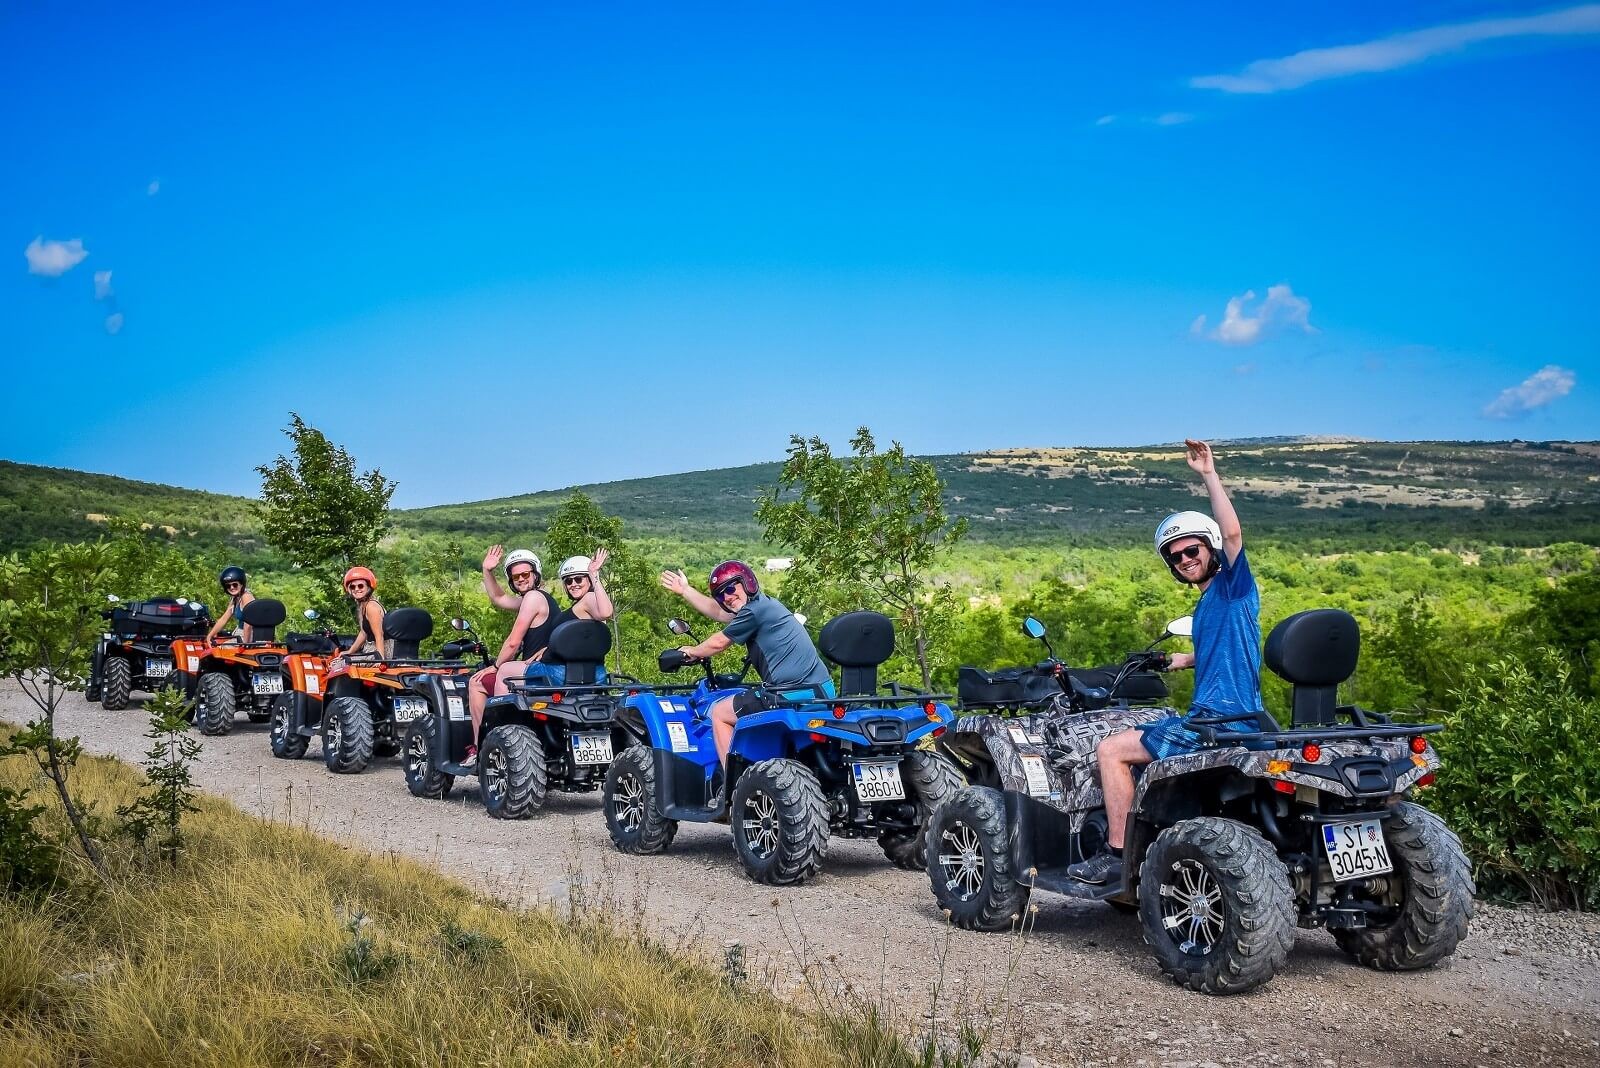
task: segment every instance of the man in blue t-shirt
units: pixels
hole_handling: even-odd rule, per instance
[[[660,577],[663,586],[687,600],[699,613],[726,626],[696,645],[683,647],[679,650],[693,660],[706,660],[736,643],[746,646],[751,664],[765,685],[778,690],[788,698],[802,700],[834,695],[830,675],[802,623],[779,600],[760,593],[759,583],[752,569],[741,561],[726,561],[713,570],[709,583],[710,597],[694,589],[682,571],[663,571]],[[737,715],[762,709],[760,692],[747,689],[715,701],[710,709],[715,747],[724,769]]]
[[[1072,877],[1093,885],[1121,879],[1125,825],[1134,792],[1132,767],[1198,749],[1202,742],[1186,721],[1195,716],[1221,716],[1259,712],[1262,707],[1259,683],[1260,662],[1259,595],[1245,555],[1239,521],[1215,469],[1214,458],[1208,443],[1186,439],[1188,465],[1202,477],[1215,519],[1195,511],[1176,512],[1160,522],[1155,537],[1155,548],[1178,581],[1198,587],[1202,593],[1193,615],[1193,654],[1172,654],[1167,669],[1194,668],[1195,694],[1188,715],[1167,717],[1108,737],[1099,744],[1097,753],[1108,824],[1106,850],[1067,869]],[[1253,730],[1254,720],[1234,724],[1238,730]]]

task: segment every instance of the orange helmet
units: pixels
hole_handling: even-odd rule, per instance
[[[376,578],[371,570],[363,566],[355,566],[346,571],[342,580],[342,585],[348,592],[348,586],[354,580],[359,579],[367,581],[369,591],[376,591]]]

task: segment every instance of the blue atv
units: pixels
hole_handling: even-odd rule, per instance
[[[714,702],[745,687],[743,675],[715,674],[707,662],[705,678],[693,686],[658,686],[630,692],[616,718],[632,742],[610,765],[603,785],[604,810],[612,841],[622,852],[657,854],[669,848],[680,822],[730,822],[738,857],[752,880],[771,885],[799,885],[821,870],[831,833],[850,838],[876,837],[888,858],[900,868],[926,869],[928,819],[934,810],[963,787],[965,781],[950,761],[917,743],[943,733],[952,718],[947,696],[909,691],[892,682],[886,694],[878,691],[877,669],[894,651],[892,620],[875,612],[854,612],[830,621],[819,634],[819,650],[841,669],[841,695],[799,699],[762,686],[763,710],[740,716],[732,736],[726,779],[733,784],[730,799],[715,749],[709,712]],[[660,670],[674,673],[688,662],[678,649],[660,654]],[[673,620],[674,632],[688,633],[687,623]]]

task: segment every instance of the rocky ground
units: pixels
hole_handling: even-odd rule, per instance
[[[985,936],[952,929],[942,920],[924,876],[890,868],[874,843],[834,841],[824,874],[801,888],[777,890],[748,882],[738,864],[726,826],[683,826],[669,854],[651,858],[623,856],[610,845],[597,795],[555,795],[536,819],[510,823],[488,819],[473,789],[430,803],[407,793],[397,759],[381,760],[359,776],[334,776],[323,769],[315,742],[307,759],[290,763],[271,757],[264,726],[240,720],[228,737],[207,738],[194,775],[201,786],[264,818],[288,821],[367,849],[412,856],[509,901],[565,903],[575,895],[608,900],[657,939],[717,958],[742,950],[749,973],[802,1001],[835,998],[846,986],[896,1008],[912,1028],[946,1031],[964,1020],[989,1028],[991,1048],[1015,1051],[1042,1065],[1600,1065],[1600,916],[1545,913],[1480,904],[1470,937],[1452,961],[1422,974],[1381,974],[1351,963],[1324,932],[1301,932],[1288,968],[1265,988],[1232,999],[1190,994],[1163,979],[1143,943],[1137,919],[1100,906],[1043,896],[1026,934]],[[59,718],[63,733],[79,735],[89,750],[137,763],[146,745],[139,709],[111,714],[70,694]],[[34,711],[15,686],[0,686],[0,717],[21,724]]]

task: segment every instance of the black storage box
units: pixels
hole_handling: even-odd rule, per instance
[[[212,622],[203,606],[187,603],[180,604],[177,600],[169,598],[158,598],[149,600],[128,602],[113,609],[111,613],[112,630],[121,637],[130,638],[153,637],[172,637],[188,635],[203,635],[209,628]]]

